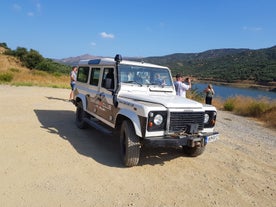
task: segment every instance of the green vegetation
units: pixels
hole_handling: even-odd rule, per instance
[[[193,76],[199,79],[212,80],[231,83],[242,80],[246,80],[265,85],[276,81],[276,46],[270,48],[257,50],[241,49],[227,49],[211,50],[201,53],[185,54],[181,53],[160,57],[149,57],[144,59],[144,61],[167,66],[172,69],[173,75],[179,72],[189,76]]]
[[[13,75],[10,73],[0,73],[0,83],[3,82],[11,82],[13,78]]]
[[[20,71],[20,69],[16,68],[9,68],[9,72],[10,71],[14,73],[19,73]]]
[[[235,106],[235,98],[231,97],[227,99],[224,104],[224,109],[227,111],[233,111]]]
[[[12,50],[8,47],[6,43],[0,43],[0,47],[2,47],[6,49],[7,50],[3,53],[6,55],[14,56],[20,60],[22,64],[22,66],[29,68],[30,70],[35,69],[57,74],[69,74],[70,70],[71,70],[70,66],[61,64],[53,61],[51,59],[45,58],[37,51],[30,48],[29,52],[26,48],[22,47],[17,47],[17,49],[16,50]]]

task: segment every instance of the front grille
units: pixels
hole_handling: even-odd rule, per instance
[[[202,130],[204,126],[204,113],[202,112],[170,112],[170,120],[169,131],[172,132],[176,132],[181,131],[190,127],[192,123],[193,124],[197,124],[198,126],[198,130]]]

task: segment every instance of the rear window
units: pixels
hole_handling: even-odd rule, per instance
[[[92,68],[91,72],[90,81],[90,85],[98,86],[100,74],[100,68]]]
[[[85,83],[87,83],[89,74],[89,67],[79,67],[78,70],[77,77],[77,81]]]

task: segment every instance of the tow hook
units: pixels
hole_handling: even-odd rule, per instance
[[[201,147],[202,143],[200,142],[195,142],[195,147]]]

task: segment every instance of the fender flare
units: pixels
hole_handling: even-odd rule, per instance
[[[116,118],[116,120],[118,116],[121,115],[128,118],[132,123],[134,127],[136,135],[140,137],[142,137],[142,133],[141,128],[140,120],[136,113],[133,112],[129,110],[125,109],[121,109],[118,113]]]
[[[87,106],[87,97],[86,96],[82,94],[78,94],[76,98],[76,102],[77,104],[80,100],[82,102],[83,108],[86,112]]]

